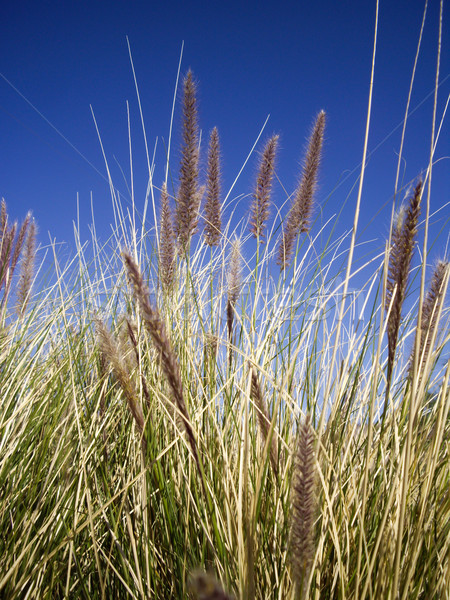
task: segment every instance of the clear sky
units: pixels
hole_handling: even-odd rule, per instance
[[[90,109],[92,104],[116,186],[128,203],[129,168],[126,101],[129,101],[134,154],[136,204],[142,209],[147,182],[145,157],[137,102],[126,41],[128,35],[132,51],[150,149],[157,140],[154,181],[159,186],[164,178],[165,154],[163,141],[168,139],[171,108],[181,46],[184,39],[182,74],[191,67],[199,84],[200,125],[205,139],[215,124],[221,136],[224,170],[224,189],[228,191],[269,113],[270,117],[261,141],[275,132],[281,135],[277,173],[289,193],[294,188],[305,143],[314,116],[323,108],[328,117],[317,205],[323,206],[323,222],[339,211],[348,197],[340,230],[351,228],[356,197],[355,183],[362,154],[369,85],[375,15],[375,0],[330,0],[274,2],[158,1],[2,2],[0,48],[0,195],[6,199],[12,218],[21,220],[31,208],[40,227],[39,243],[48,244],[48,232],[59,241],[72,241],[78,193],[83,240],[89,237],[91,191],[99,236],[106,240],[113,215],[103,159]],[[381,0],[372,123],[369,141],[370,158],[362,200],[361,231],[364,239],[376,238],[381,242],[387,236],[402,122],[424,6],[421,0]],[[402,176],[405,183],[412,180],[428,165],[438,29],[439,1],[430,0],[411,107],[414,111],[407,128]],[[447,118],[437,149],[432,191],[432,211],[437,209],[450,199],[450,130]],[[445,5],[438,116],[442,114],[450,90],[449,7]],[[248,163],[231,197],[252,192],[256,167],[256,155]],[[177,103],[171,161],[177,170],[180,142],[180,111]],[[274,187],[274,202],[280,207],[285,197],[280,185]],[[238,203],[238,215],[247,214],[249,199]],[[365,227],[386,203],[386,208],[365,231]],[[444,225],[449,209],[440,212],[440,227]]]

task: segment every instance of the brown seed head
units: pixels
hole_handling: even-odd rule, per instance
[[[407,207],[402,207],[393,229],[388,270],[385,308],[387,312],[392,300],[392,306],[389,314],[387,327],[388,345],[388,387],[391,380],[398,337],[401,320],[401,312],[406,293],[410,269],[416,238],[422,191],[422,181],[418,182],[410,199]]]
[[[196,86],[190,69],[185,78],[183,88],[184,92],[183,99],[183,141],[181,154],[180,175],[180,183],[177,200],[176,219],[176,232],[181,249],[185,251],[192,235],[196,230],[198,221],[199,195],[198,185],[199,167],[199,143]]]
[[[28,304],[34,273],[34,268],[36,252],[36,234],[37,228],[34,219],[31,219],[25,242],[23,254],[21,259],[19,280],[17,288],[18,312],[21,317],[24,313]]]
[[[291,529],[290,544],[292,571],[293,577],[299,590],[304,588],[308,579],[315,553],[315,536],[314,527],[317,503],[316,494],[316,472],[315,439],[314,430],[308,416],[300,427],[291,503]]]
[[[440,306],[444,301],[449,280],[450,268],[450,264],[446,261],[439,261],[436,266],[431,280],[429,288],[423,303],[422,309],[420,331],[419,356],[419,373],[421,369],[420,366],[425,364],[431,349],[431,343],[434,332],[438,326],[438,319]],[[409,376],[412,376],[416,344],[414,343],[410,359]]]
[[[206,189],[205,220],[204,235],[206,244],[212,247],[219,244],[221,232],[221,205],[220,201],[221,185],[220,152],[219,137],[216,126],[212,131],[210,137],[208,152],[207,181]]]
[[[282,270],[288,265],[292,257],[296,237],[300,233],[305,233],[309,232],[311,221],[314,197],[317,186],[318,171],[321,159],[326,116],[324,111],[321,111],[317,117],[310,137],[302,171],[301,178],[290,209],[281,239],[278,251],[277,262]]]
[[[166,183],[163,183],[161,194],[160,238],[159,273],[160,282],[165,291],[169,291],[173,286],[175,271],[175,253],[174,234],[172,224],[172,219]]]
[[[270,198],[275,167],[276,153],[279,139],[279,135],[274,135],[268,141],[261,156],[255,190],[252,203],[249,227],[251,232],[255,237],[262,238],[264,237],[265,224],[269,215],[269,210]]]
[[[128,251],[123,251],[122,254],[128,275],[134,289],[134,295],[140,307],[145,327],[153,342],[161,361],[161,366],[171,388],[173,397],[187,435],[189,444],[200,474],[202,477],[202,471],[197,449],[197,444],[185,402],[182,380],[178,361],[166,332],[166,328],[157,308],[150,305],[149,298],[149,291],[144,282],[138,266]]]

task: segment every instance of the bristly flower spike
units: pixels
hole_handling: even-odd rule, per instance
[[[293,578],[297,589],[297,598],[307,598],[307,585],[315,554],[315,535],[314,526],[317,506],[316,489],[317,467],[316,468],[315,434],[309,415],[300,427],[293,486],[291,496],[291,521],[290,552]]]
[[[200,198],[200,194],[198,182],[199,172],[199,139],[198,116],[196,93],[196,87],[191,70],[189,70],[184,80],[183,109],[183,140],[181,153],[180,176],[180,184],[177,198],[176,219],[176,233],[181,251],[186,252],[191,236],[195,233],[197,227]]]
[[[31,219],[24,245],[20,266],[20,274],[17,289],[18,311],[19,316],[23,316],[26,310],[28,303],[33,280],[35,259],[36,255],[36,235],[37,227],[34,219]]]
[[[215,126],[210,135],[208,156],[206,194],[204,235],[205,243],[211,247],[219,245],[221,233],[221,204],[220,199],[221,185],[220,148],[218,131]]]
[[[173,285],[175,270],[175,254],[174,235],[172,223],[172,217],[170,209],[169,200],[166,183],[163,183],[161,194],[160,238],[161,238],[159,260],[159,276],[162,287],[165,292],[170,291]]]
[[[234,309],[240,292],[241,284],[241,245],[240,241],[237,237],[232,244],[227,277],[228,290],[227,309],[227,322],[229,345],[229,364],[231,367],[232,355],[233,329],[234,317]]]
[[[265,225],[269,215],[269,210],[270,198],[274,173],[277,148],[279,139],[279,135],[273,135],[268,141],[261,156],[255,190],[251,207],[251,212],[249,226],[250,232],[261,241],[264,237]]]
[[[447,287],[449,282],[450,266],[449,261],[439,261],[435,267],[428,291],[423,302],[420,329],[419,356],[419,363],[418,367],[419,373],[423,370],[430,352],[433,335],[439,324],[439,316],[440,308],[445,298]],[[412,377],[415,354],[416,344],[415,342],[411,353],[409,369],[409,376]]]
[[[386,400],[383,412],[383,421],[386,413],[387,403],[394,366],[394,362],[401,320],[402,308],[406,293],[410,269],[416,238],[422,191],[422,181],[419,181],[409,201],[407,208],[402,207],[393,229],[388,269],[385,310],[390,310],[387,323],[388,353]]]
[[[316,191],[317,185],[318,172],[321,160],[326,115],[323,109],[317,117],[309,140],[301,177],[288,215],[286,221],[280,242],[278,252],[277,263],[282,270],[288,265],[292,257],[294,250],[294,244],[297,236],[301,233],[306,233],[310,230],[314,196]]]

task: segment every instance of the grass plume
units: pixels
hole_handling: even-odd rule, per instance
[[[388,347],[387,384],[385,405],[383,414],[385,415],[387,407],[390,384],[392,380],[396,349],[401,321],[403,303],[405,298],[414,248],[417,235],[417,229],[422,191],[422,181],[419,180],[407,205],[402,207],[395,221],[392,236],[389,259],[386,296],[385,310],[389,312],[387,327]]]
[[[165,327],[158,310],[150,305],[149,298],[149,291],[143,280],[140,270],[132,257],[126,250],[122,254],[128,275],[134,289],[134,294],[142,312],[142,316],[146,329],[151,337],[160,358],[162,367],[172,392],[174,401],[182,421],[183,426],[186,432],[191,451],[201,476],[203,477],[197,447],[197,443],[185,402],[182,379],[177,358],[167,335]]]
[[[162,186],[161,195],[160,237],[159,272],[159,277],[162,287],[166,292],[171,290],[174,282],[175,269],[176,265],[175,261],[176,259],[174,231],[173,232],[172,217],[169,202],[169,198],[165,181]]]
[[[299,184],[295,193],[289,213],[286,220],[279,244],[278,250],[277,261],[281,269],[286,268],[293,256],[295,240],[300,233],[306,233],[310,230],[314,196],[317,186],[318,171],[321,160],[326,115],[322,110],[317,117],[310,137]]]
[[[315,552],[315,533],[314,526],[317,513],[316,484],[316,468],[315,435],[309,415],[300,426],[293,485],[291,495],[291,513],[290,517],[291,525],[290,550],[292,573],[296,588],[296,598],[308,598],[308,583]]]
[[[17,287],[17,298],[18,312],[19,316],[23,316],[27,307],[32,286],[36,254],[36,234],[37,228],[34,220],[32,218],[27,232],[21,260],[19,281]]]
[[[269,216],[270,199],[274,174],[277,148],[279,139],[279,135],[273,135],[267,142],[261,155],[256,183],[251,209],[249,225],[250,231],[258,240],[263,241],[266,222]]]
[[[142,438],[143,448],[145,453],[146,444],[144,428],[145,421],[143,411],[141,406],[129,372],[127,371],[125,358],[119,351],[119,347],[117,342],[113,338],[103,322],[97,319],[96,325],[96,329],[99,348],[103,357],[111,366],[115,376],[124,394],[129,409],[131,414],[134,419],[138,433]]]
[[[10,227],[8,224],[9,220],[6,203],[2,198],[0,212],[0,292],[3,287],[3,295],[0,307],[4,310],[7,303],[11,288],[14,273],[18,262],[24,248],[25,241],[29,239],[29,244],[25,252],[27,256],[24,260],[23,266],[27,272],[22,271],[22,275],[31,279],[32,263],[34,260],[34,241],[35,225],[33,225],[32,236],[28,234],[29,227],[33,222],[30,211],[26,216],[17,233],[18,226],[16,221]],[[28,284],[28,282],[22,278],[22,283]],[[26,291],[26,287],[22,291]]]
[[[445,298],[449,277],[450,268],[448,261],[438,261],[433,273],[429,288],[422,307],[422,311],[420,327],[420,333],[419,352],[418,356],[419,360],[418,368],[419,372],[424,368],[430,353],[432,340],[439,323],[439,319],[440,309]],[[409,376],[412,377],[414,362],[416,343],[414,343],[410,359]]]
[[[201,199],[198,180],[199,176],[199,139],[198,114],[196,94],[196,84],[191,70],[189,70],[184,80],[183,87],[183,118],[181,160],[176,212],[176,233],[180,247],[185,253],[191,237],[197,229],[199,208]]]
[[[241,244],[239,239],[236,237],[232,244],[228,268],[227,281],[228,287],[227,310],[226,308],[227,316],[228,342],[229,344],[229,364],[231,367],[232,355],[233,336],[234,322],[234,311],[237,300],[239,296],[241,285]]]
[[[221,179],[220,150],[219,135],[216,127],[211,131],[208,150],[207,173],[205,212],[205,220],[204,233],[205,243],[210,246],[217,246],[220,242],[222,222],[221,209]]]

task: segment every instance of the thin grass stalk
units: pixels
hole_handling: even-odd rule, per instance
[[[448,420],[450,409],[450,389],[449,385],[450,373],[450,359],[447,363],[446,372],[443,379],[442,385],[437,403],[439,407],[438,415],[433,430],[433,439],[430,445],[429,457],[426,470],[427,476],[422,486],[419,508],[419,516],[415,523],[415,534],[411,547],[413,550],[413,555],[409,563],[403,591],[402,600],[406,600],[409,596],[410,583],[417,565],[418,556],[423,544],[423,540],[424,522],[426,517],[426,513],[430,510],[429,503],[431,488],[435,483],[435,476],[439,453],[445,433],[445,424]]]
[[[374,384],[371,390],[369,408],[368,423],[364,469],[363,478],[362,494],[360,518],[360,527],[358,539],[358,548],[356,574],[356,586],[355,590],[356,596],[359,596],[360,590],[362,554],[363,546],[364,527],[366,511],[368,491],[370,456],[372,452],[374,429],[374,412],[377,393],[377,388]],[[384,312],[380,310],[380,334],[378,335],[377,348],[372,378],[375,383],[378,379],[380,365],[381,347],[383,338],[382,334],[384,327]],[[383,279],[381,287],[383,295],[386,293],[386,284],[388,268],[388,254],[386,251],[384,257]],[[371,577],[370,566],[366,574],[367,582],[369,582]],[[382,307],[385,303],[384,297],[382,299]],[[365,598],[365,591],[363,591],[362,598]],[[377,555],[375,550],[374,555]]]
[[[147,140],[146,131],[138,85],[128,36],[126,36],[127,44],[134,82],[139,109],[141,124],[144,140],[144,144],[146,155],[148,172],[149,182],[148,190],[151,194],[153,211],[153,215],[155,226],[156,245],[159,251],[159,235],[157,227],[156,204],[154,195],[153,176],[153,171],[149,155]],[[147,196],[146,198],[142,220],[143,228],[146,221],[147,205]],[[142,234],[144,233],[144,229],[142,229]],[[169,136],[169,144],[170,142],[170,134]]]
[[[411,389],[410,410],[403,471],[404,475],[402,485],[400,505],[399,528],[396,547],[394,572],[393,587],[393,592],[396,597],[400,594],[399,585],[404,523],[404,519],[406,508],[406,501],[408,490],[411,449],[413,438],[413,427],[415,412],[415,398],[418,383],[417,372],[418,350],[420,346],[420,332],[416,339],[412,384]],[[437,99],[439,80],[442,34],[443,10],[443,0],[441,0],[440,5],[437,60],[435,81],[434,100],[430,146],[429,174],[424,239],[422,251],[423,257],[423,263],[421,277],[418,322],[420,325],[422,318],[422,309],[424,297],[425,283],[425,266],[427,261],[428,251],[428,230],[430,210],[430,201],[433,159],[434,153],[434,140],[437,109]]]
[[[363,153],[356,206],[355,210],[353,226],[344,282],[342,298],[332,355],[329,367],[329,374],[327,380],[324,397],[329,399],[331,386],[336,360],[336,356],[337,350],[340,345],[340,337],[349,283],[357,232],[360,208],[366,163],[372,104],[375,63],[378,28],[379,4],[379,0],[376,1],[376,10],[372,59],[368,104]],[[318,436],[320,440],[323,429],[326,412],[326,404],[325,402],[320,416],[318,428]]]

